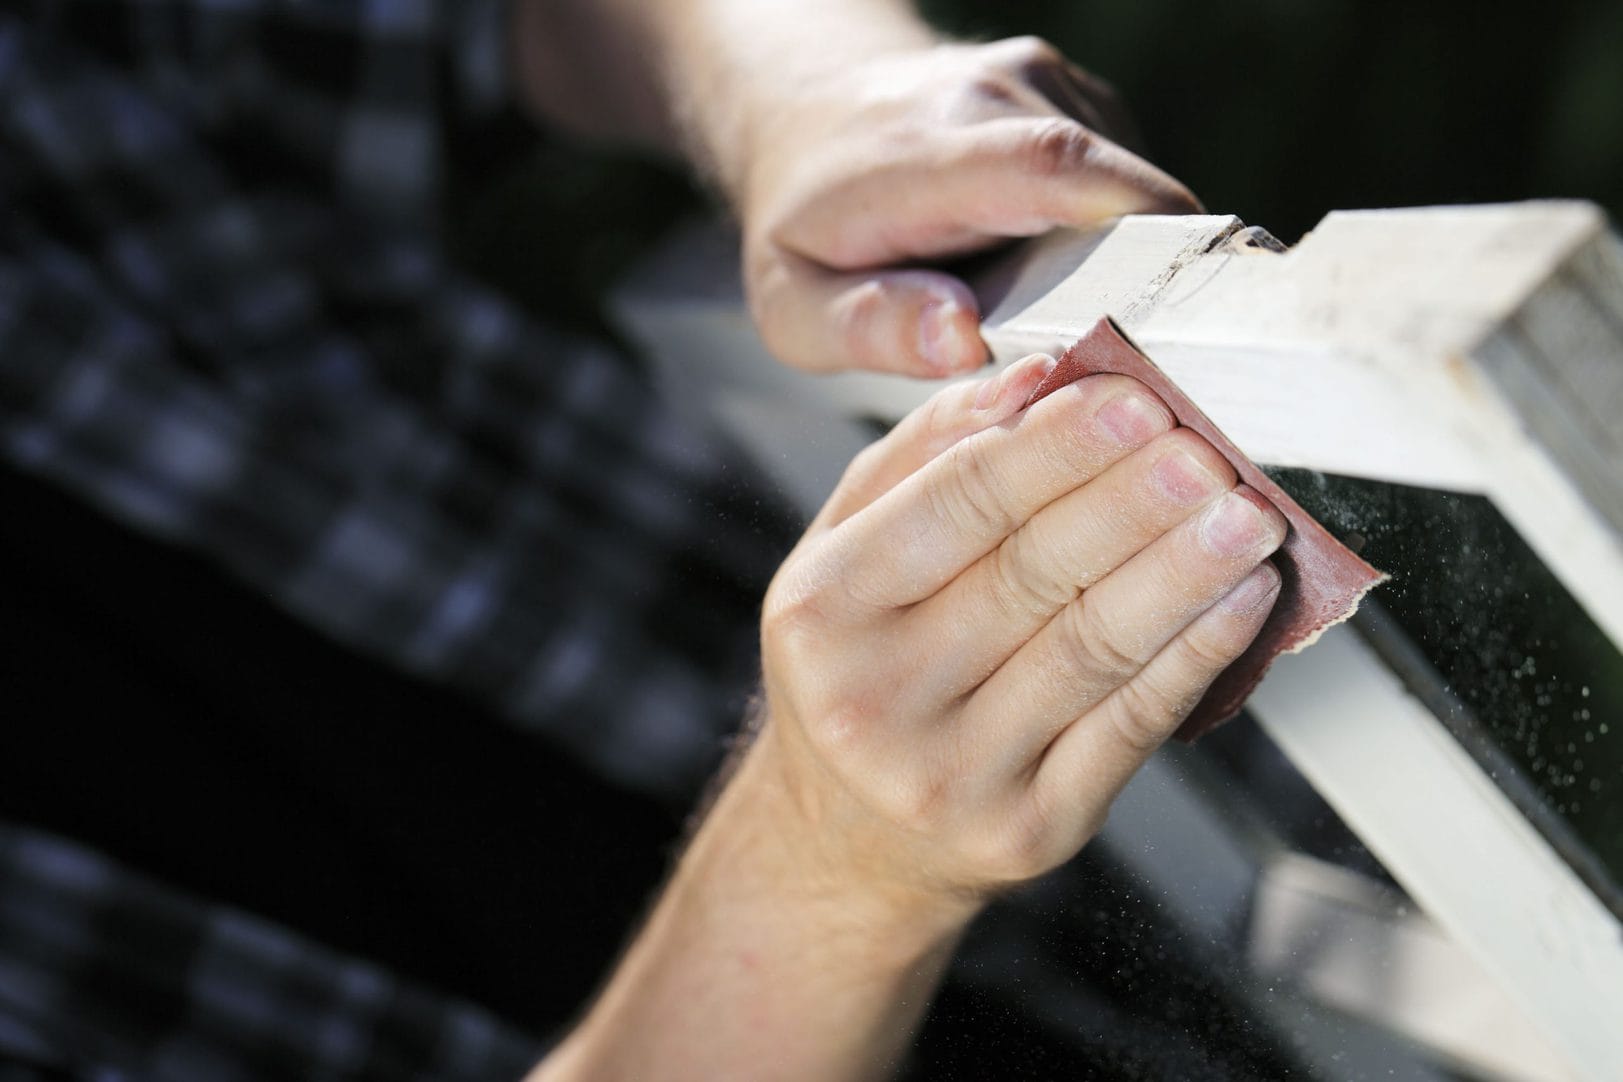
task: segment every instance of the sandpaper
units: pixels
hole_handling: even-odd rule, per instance
[[[1237,714],[1272,662],[1282,653],[1295,653],[1312,644],[1325,629],[1352,616],[1364,595],[1387,577],[1364,561],[1327,531],[1252,462],[1208,419],[1176,385],[1123,335],[1110,318],[1103,318],[1059,359],[1058,365],[1033,392],[1026,406],[1085,376],[1098,373],[1117,373],[1137,379],[1156,392],[1183,425],[1198,433],[1227,458],[1243,482],[1272,503],[1289,522],[1287,537],[1273,559],[1282,579],[1280,594],[1259,635],[1245,653],[1221,674],[1175,734],[1189,742]]]

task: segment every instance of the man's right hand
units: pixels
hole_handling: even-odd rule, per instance
[[[953,917],[1000,888],[1034,877],[1068,859],[1101,827],[1114,796],[1258,633],[1279,589],[1279,575],[1267,559],[1286,535],[1284,517],[1238,480],[1226,460],[1138,382],[1113,374],[1088,377],[1018,412],[1051,361],[1034,357],[1008,371],[975,409],[982,384],[949,387],[859,458],[774,583],[765,602],[764,645],[767,721],[755,753],[785,787],[802,822],[784,824],[786,838],[804,831],[808,860],[859,895],[877,893]]]
[[[824,1082],[884,1077],[899,1060],[964,927],[990,895],[1064,862],[1100,828],[1114,795],[1260,630],[1280,584],[1267,558],[1285,536],[1284,518],[1241,485],[1227,462],[1138,382],[1118,375],[1092,375],[1022,409],[1053,360],[1032,357],[988,382],[950,386],[857,459],[770,588],[763,619],[764,724],[684,856],[653,915],[588,1018],[536,1075],[538,1080],[767,1078]]]

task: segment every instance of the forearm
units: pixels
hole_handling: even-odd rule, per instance
[[[537,1072],[533,1082],[573,1082],[578,1079],[756,1079],[826,1081],[885,1078],[903,1054],[973,907],[965,903],[922,907],[895,896],[874,894],[847,877],[831,878],[819,869],[818,840],[793,824],[807,821],[763,756],[752,752],[694,840],[652,916],[601,996],[573,1035]]]
[[[927,46],[937,39],[904,0],[587,0],[515,0],[514,55],[520,90],[537,114],[590,135],[633,140],[690,156],[735,196],[743,184],[752,150],[779,101],[821,74],[890,51]]]

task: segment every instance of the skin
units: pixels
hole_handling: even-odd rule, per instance
[[[585,1016],[531,1079],[859,1079],[887,1077],[900,1059],[962,931],[992,896],[1065,862],[1099,830],[1119,790],[1258,632],[1279,591],[1269,558],[1285,536],[1284,518],[1238,482],[1227,462],[1138,382],[1094,375],[1022,409],[1053,359],[1036,356],[984,381],[951,384],[858,458],[771,585],[762,614],[763,706],[758,730],[628,951]],[[518,75],[538,113],[581,130],[683,151],[712,175],[739,215],[750,301],[764,337],[783,360],[815,371],[853,367],[931,375],[971,370],[985,361],[973,296],[930,261],[1019,237],[1135,211],[1188,212],[1199,206],[1182,186],[1108,137],[1125,130],[1109,90],[1032,38],[976,46],[939,41],[901,2],[870,0],[518,0],[514,33]]]
[[[853,1079],[885,1077],[897,1063],[961,932],[991,896],[1063,863],[1099,830],[1118,791],[1260,629],[1280,585],[1267,557],[1285,537],[1284,518],[1239,484],[1225,460],[1137,382],[1118,376],[1090,376],[1023,411],[1017,409],[1052,360],[1035,356],[989,382],[988,407],[975,408],[982,384],[952,385],[858,458],[768,591],[763,626],[766,707],[760,733],[683,858],[650,919],[587,1017],[535,1077],[542,1079]]]
[[[1120,144],[1132,140],[1131,124],[1112,90],[1035,37],[975,45],[943,41],[897,0],[521,0],[515,16],[516,65],[523,88],[542,117],[591,136],[622,138],[684,154],[715,180],[740,218],[747,294],[763,338],[782,361],[814,371],[858,368],[933,376],[972,371],[987,360],[975,298],[963,282],[927,263],[1066,225],[1083,226],[1126,213],[1191,213],[1201,208],[1187,188]]]

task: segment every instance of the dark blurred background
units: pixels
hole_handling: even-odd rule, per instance
[[[30,765],[0,789],[0,817],[54,828],[203,896],[232,902],[539,1028],[563,1023],[587,994],[660,875],[683,810],[615,789],[526,741],[476,706],[365,661],[309,632],[199,559],[141,538],[31,479],[0,470],[0,505],[29,509],[27,534],[0,532],[0,558],[13,572],[0,613],[0,647],[13,660],[12,703],[63,719],[54,727],[0,726],[0,762],[70,764],[73,787]],[[1535,9],[1455,0],[1233,0],[1223,3],[930,0],[924,7],[947,29],[972,37],[1038,33],[1119,87],[1137,114],[1153,159],[1189,184],[1214,212],[1235,214],[1292,242],[1332,209],[1560,197],[1591,198],[1623,217],[1623,0],[1549,0]],[[1070,881],[1016,913],[1055,956],[1073,959],[1065,985],[1096,988],[1092,1031],[1061,1041],[997,997],[950,985],[921,1045],[928,1077],[1080,1077],[1072,1046],[1081,1039],[1106,1077],[1256,1078],[1289,1074],[1269,1036],[1227,1013],[1226,973],[1179,947],[1179,936],[1119,873],[1086,855]],[[655,162],[533,136],[516,117],[504,136],[465,148],[451,194],[449,239],[465,262],[550,321],[587,331],[607,331],[602,301],[611,284],[677,221],[711,211],[706,196],[678,171]],[[163,659],[130,613],[164,612],[176,630]],[[1097,899],[1096,929],[1081,937],[1059,919],[1077,896]],[[131,769],[128,717],[140,717],[141,769]],[[521,833],[488,832],[489,823],[535,824]],[[131,809],[109,824],[107,807]]]
[[[988,39],[1022,33],[1040,34],[1119,88],[1139,119],[1153,159],[1192,187],[1214,213],[1232,213],[1292,243],[1333,209],[1571,197],[1599,201],[1617,221],[1623,214],[1623,1],[1549,0],[1538,5],[1481,3],[1477,0],[1231,0],[1222,4],[1172,0],[928,0],[922,5],[938,24],[960,35]],[[473,263],[551,318],[600,330],[600,299],[607,284],[672,221],[702,209],[704,200],[681,174],[632,158],[553,143],[519,165],[480,175],[464,188],[455,208],[461,242]]]
[[[1592,199],[1623,221],[1623,0],[1550,0],[1537,6],[1484,4],[1478,0],[1231,0],[1224,4],[1166,0],[925,0],[923,7],[938,24],[958,35],[986,40],[1026,33],[1041,35],[1120,90],[1137,117],[1151,158],[1192,187],[1213,213],[1233,214],[1293,244],[1332,210],[1554,198]],[[1130,876],[1089,850],[1052,889],[987,922],[995,930],[1023,923],[1049,959],[1064,959],[1063,997],[1084,997],[1095,1027],[1060,1038],[1032,1018],[1029,999],[980,992],[957,976],[945,989],[919,1045],[920,1077],[1252,1078],[1315,1073],[1290,1057],[1256,1020],[1232,1017],[1227,973],[1192,949],[1135,890]],[[679,171],[636,157],[550,140],[521,158],[467,171],[451,205],[454,237],[468,263],[547,318],[591,332],[609,333],[602,300],[615,281],[672,225],[693,215],[717,213],[706,195]],[[1083,897],[1110,899],[1080,936],[1064,915]],[[1038,983],[1038,959],[1016,958]]]

